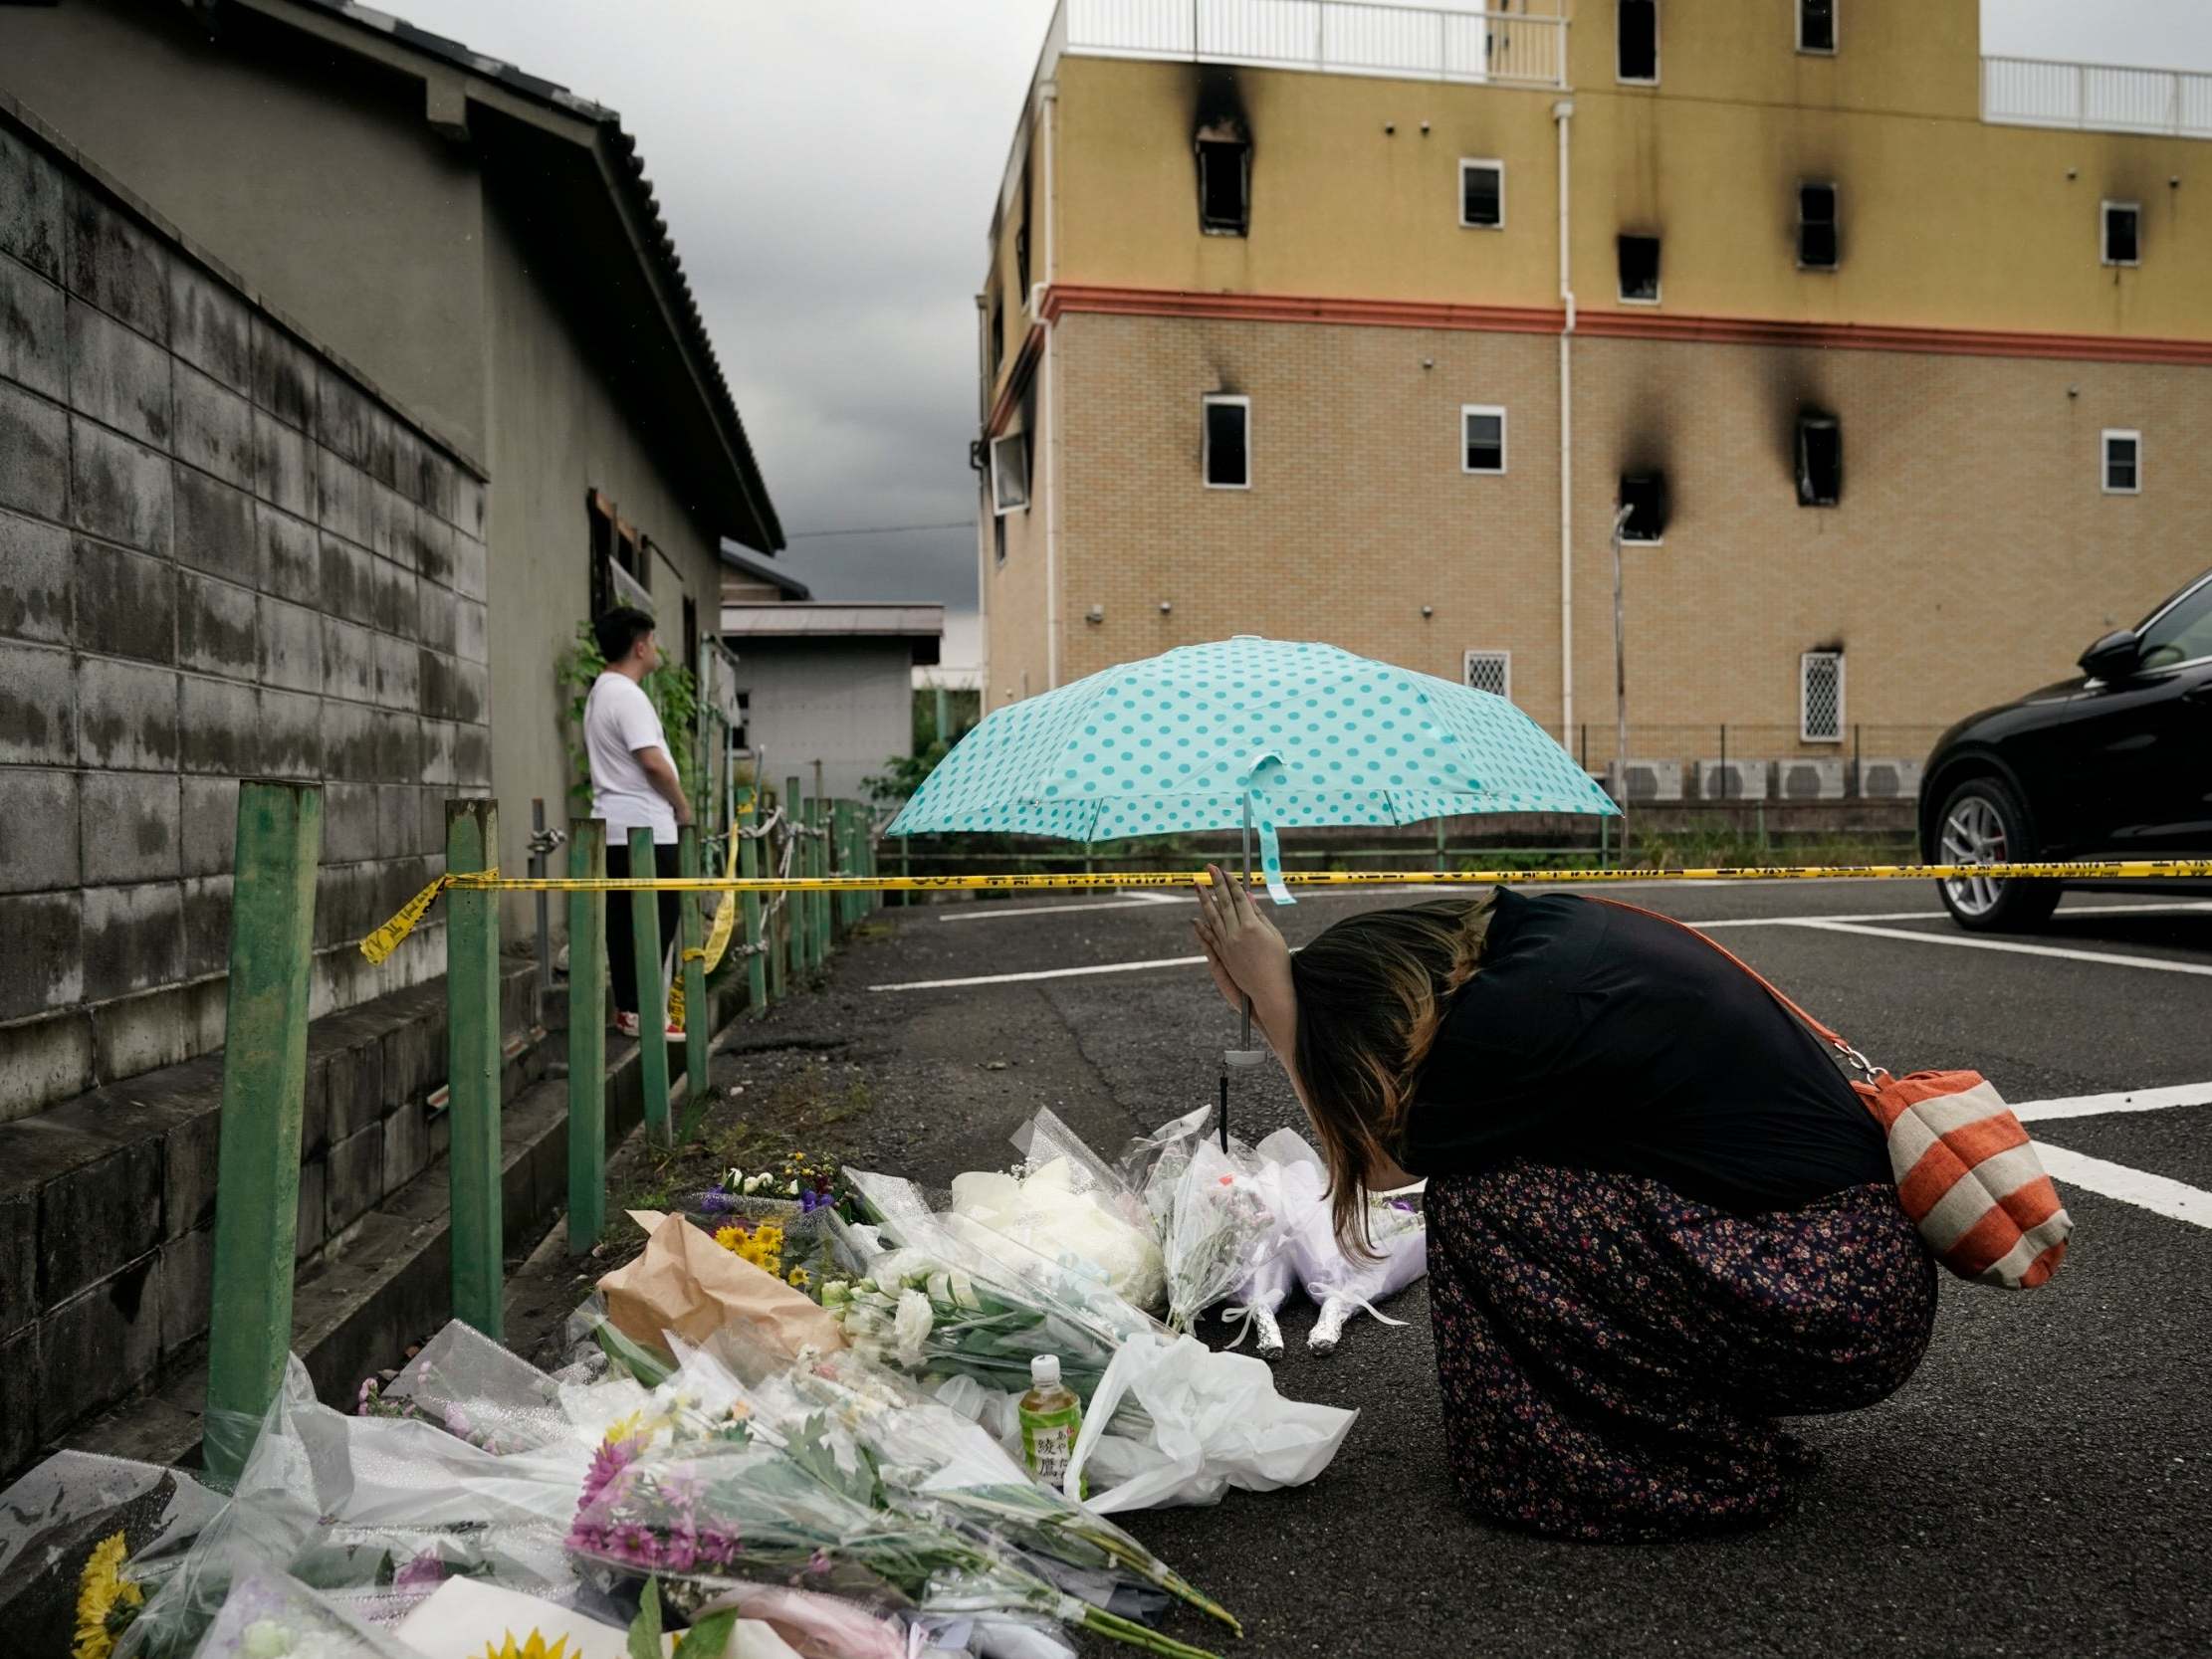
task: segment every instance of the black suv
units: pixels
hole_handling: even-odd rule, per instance
[[[1925,766],[1919,800],[1919,840],[1927,861],[1950,863],[2114,857],[2156,859],[2212,857],[2212,572],[2206,572],[2152,612],[2138,627],[2111,632],[2079,658],[2084,674],[1963,720],[1940,737]],[[1966,879],[1939,883],[1943,903],[1959,925],[1974,931],[2020,931],[2045,923],[2058,903],[2062,883]]]

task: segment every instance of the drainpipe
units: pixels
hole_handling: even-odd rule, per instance
[[[987,294],[979,293],[975,298],[978,320],[978,373],[982,388],[979,428],[984,446],[977,548],[978,572],[979,652],[983,675],[979,704],[979,717],[990,712],[989,689],[991,675],[990,586],[993,577],[992,558],[994,505],[990,485],[990,414],[994,389],[990,376],[989,310]]]
[[[1038,89],[1043,124],[1044,225],[1042,279],[1031,287],[1031,310],[1045,333],[1040,371],[1045,381],[1038,403],[1046,429],[1043,450],[1045,481],[1045,544],[1047,627],[1046,690],[1060,685],[1060,611],[1058,545],[1059,500],[1059,416],[1053,323],[1041,313],[1041,298],[1053,282],[1055,177],[1053,159],[1057,94],[1056,83],[1047,81]]]
[[[1576,326],[1576,303],[1571,281],[1570,214],[1570,121],[1574,111],[1574,101],[1562,99],[1551,105],[1557,133],[1559,289],[1565,315],[1558,343],[1559,405],[1561,697],[1561,742],[1571,745],[1575,723],[1572,507],[1573,471],[1571,341]]]

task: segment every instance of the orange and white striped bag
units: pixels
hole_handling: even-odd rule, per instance
[[[2048,1282],[2064,1258],[2073,1225],[2024,1126],[1985,1077],[1970,1071],[1916,1072],[1900,1078],[1873,1065],[1839,1034],[1804,1010],[1755,970],[1702,932],[1674,922],[1733,962],[1837,1052],[1861,1075],[1851,1083],[1883,1130],[1901,1205],[1942,1265],[1961,1278],[2006,1289],[2030,1289]],[[1657,918],[1657,913],[1609,899],[1600,901]]]
[[[1919,1072],[1899,1078],[1870,1067],[1870,1077],[1853,1084],[1882,1127],[1902,1206],[1944,1265],[1959,1277],[2009,1289],[2035,1288],[2049,1280],[2065,1256],[2073,1224],[2021,1122],[1986,1079],[1971,1071]],[[1800,1013],[1809,1025],[1856,1059],[1856,1053],[1832,1032]]]

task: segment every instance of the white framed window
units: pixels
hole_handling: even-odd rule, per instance
[[[1616,0],[1617,20],[1617,81],[1637,85],[1656,85],[1659,78],[1659,0]]]
[[[994,515],[1001,517],[1009,513],[1028,509],[1029,498],[1027,434],[1013,433],[993,439],[991,446]]]
[[[2101,436],[2101,472],[2102,493],[2128,495],[2139,494],[2141,489],[2141,435],[2137,429],[2105,429]]]
[[[1459,163],[1459,225],[1463,228],[1502,229],[1504,222],[1505,169],[1501,160],[1463,157]]]
[[[1834,271],[1840,263],[1840,242],[1837,186],[1832,182],[1807,181],[1798,185],[1798,267],[1803,270]]]
[[[1462,471],[1469,474],[1503,475],[1506,471],[1506,410],[1501,406],[1463,405],[1461,411],[1461,449]]]
[[[1796,49],[1800,54],[1833,55],[1837,52],[1837,10],[1841,0],[1796,0]]]
[[[1207,489],[1250,489],[1250,398],[1242,395],[1214,394],[1203,399],[1203,477]]]
[[[1472,689],[1490,693],[1507,701],[1511,701],[1510,678],[1511,653],[1507,651],[1469,649],[1464,653],[1463,682]]]
[[[1800,672],[1801,741],[1842,743],[1845,733],[1845,660],[1842,651],[1817,651],[1802,654]]]
[[[1660,297],[1660,239],[1657,236],[1624,234],[1617,236],[1617,255],[1620,299],[1622,303],[1659,305]]]
[[[2101,203],[2101,260],[2105,266],[2136,266],[2140,264],[2139,219],[2140,215],[2139,202],[2105,200]]]

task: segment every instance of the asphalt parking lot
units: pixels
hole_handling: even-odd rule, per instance
[[[2031,1124],[2078,1224],[2071,1259],[2051,1287],[2012,1295],[1948,1282],[1931,1352],[1910,1384],[1875,1410],[1797,1424],[1825,1457],[1792,1519],[1762,1534],[1669,1547],[1573,1548],[1472,1523],[1456,1509],[1443,1462],[1424,1289],[1391,1306],[1404,1330],[1358,1321],[1333,1357],[1304,1350],[1310,1309],[1295,1305],[1276,1378],[1284,1393],[1362,1410],[1338,1461],[1308,1488],[1130,1518],[1133,1532],[1246,1619],[1246,1655],[2048,1654],[2179,1655],[2212,1652],[2212,903],[2140,894],[2071,896],[2045,933],[1994,940],[1960,933],[1925,884],[1832,882],[1744,886],[1652,885],[1612,892],[1702,926],[1891,1070],[1966,1066],[1984,1071]],[[1103,1150],[1209,1098],[1232,1020],[1193,955],[1189,900],[1158,895],[1016,900],[896,912],[840,957],[827,988],[779,1007],[717,1067],[740,1079],[777,1050],[834,1042],[839,1063],[882,1079],[884,1109],[869,1135],[885,1161],[932,1182],[1014,1158],[1005,1137],[1040,1104],[1054,1107]],[[1240,1073],[1233,1119],[1249,1140],[1300,1117],[1279,1071]],[[1385,893],[1312,894],[1278,917],[1293,944]]]

